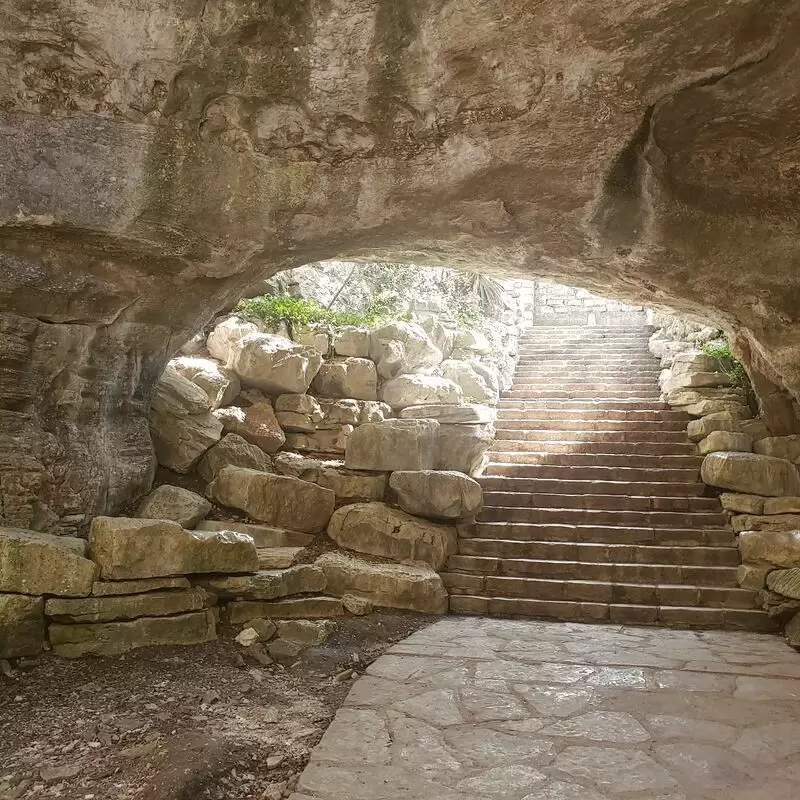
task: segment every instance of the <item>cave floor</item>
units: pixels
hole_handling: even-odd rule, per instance
[[[688,800],[725,797],[729,800],[796,800],[800,783],[800,655],[775,636],[748,633],[696,631],[451,617],[414,634],[375,661],[353,687],[312,756],[290,800],[382,800],[502,798],[512,800],[602,800],[607,799]]]

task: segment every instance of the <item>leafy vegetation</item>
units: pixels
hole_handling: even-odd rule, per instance
[[[315,324],[352,325],[375,325],[391,317],[391,312],[385,303],[377,301],[362,312],[349,312],[337,311],[326,307],[314,300],[303,299],[284,295],[262,295],[241,301],[235,310],[245,318],[251,319],[274,325],[284,322],[293,327]]]
[[[717,359],[721,371],[729,376],[734,386],[752,391],[750,381],[743,364],[732,354],[728,340],[722,337],[710,341],[704,344],[702,349],[705,354]]]

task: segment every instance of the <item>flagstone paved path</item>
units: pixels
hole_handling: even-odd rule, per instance
[[[733,632],[695,631],[454,617],[437,623],[392,648],[360,678],[316,749],[290,800],[765,800],[797,800],[800,796],[800,655],[775,636]]]

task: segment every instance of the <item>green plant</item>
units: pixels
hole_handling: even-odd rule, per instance
[[[702,348],[703,353],[716,359],[721,370],[730,377],[732,384],[737,387],[752,391],[750,381],[743,364],[732,354],[728,340],[722,337],[706,342]]]
[[[375,300],[365,311],[358,313],[342,312],[327,308],[316,301],[292,297],[285,295],[261,295],[257,297],[241,300],[235,311],[245,318],[274,325],[284,322],[291,327],[316,324],[353,325],[364,325],[371,326],[390,318],[390,310],[386,304]]]

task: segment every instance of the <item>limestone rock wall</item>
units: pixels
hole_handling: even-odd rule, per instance
[[[800,393],[798,291],[798,0],[745,0],[700,4],[677,0],[582,0],[567,7],[559,0],[347,0],[259,3],[242,0],[121,0],[117,2],[8,0],[4,5],[0,73],[0,312],[2,316],[0,412],[0,512],[7,523],[70,531],[82,515],[116,511],[140,492],[152,469],[145,421],[153,388],[166,362],[197,329],[256,283],[284,269],[337,256],[494,270],[508,276],[545,276],[636,301],[705,315],[734,332],[774,387]]]
[[[701,471],[702,480],[715,491],[722,490],[721,503],[737,536],[742,562],[738,576],[741,587],[759,590],[759,598],[765,610],[783,626],[789,643],[800,648],[800,435],[773,435],[775,425],[784,425],[784,419],[774,419],[774,404],[760,402],[741,387],[723,370],[719,360],[704,353],[699,347],[721,336],[721,331],[670,315],[660,314],[654,320],[660,326],[650,339],[650,348],[665,368],[660,379],[664,399],[675,409],[685,411],[694,418],[687,425],[688,438],[697,443],[700,454],[704,456]]]

